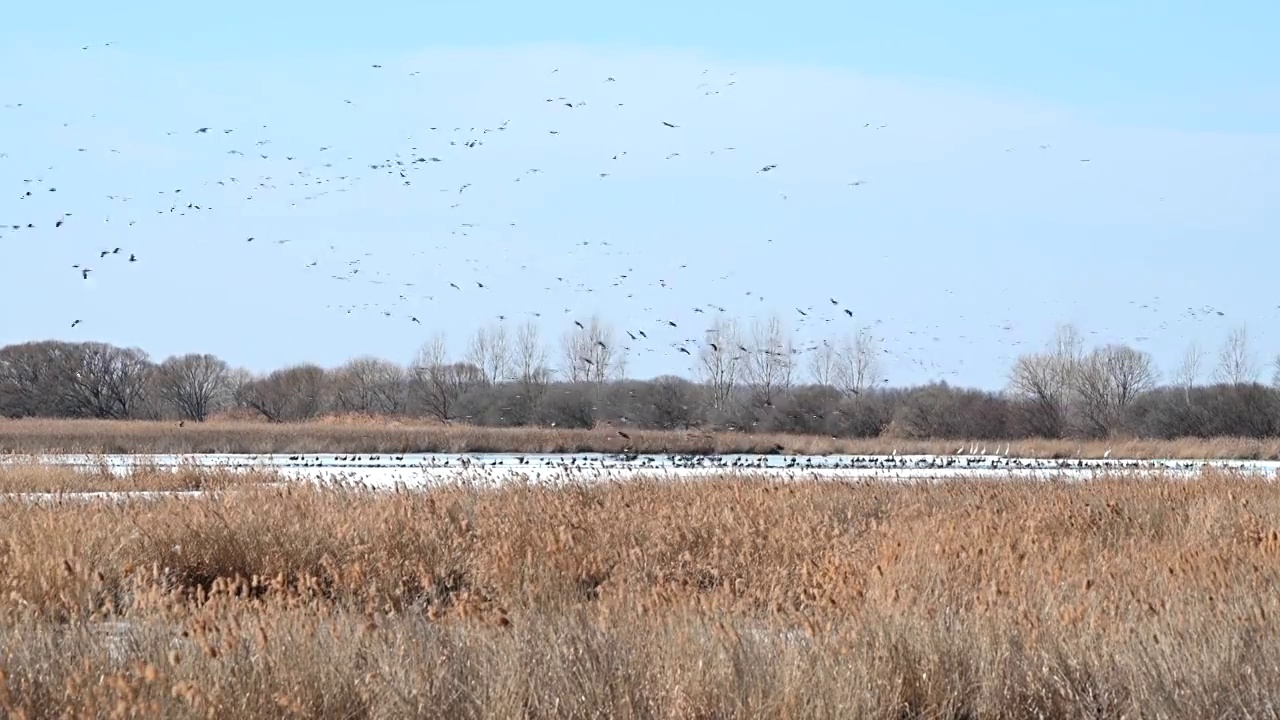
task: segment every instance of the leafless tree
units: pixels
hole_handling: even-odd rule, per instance
[[[699,350],[699,367],[701,378],[707,387],[709,395],[708,400],[712,409],[718,411],[726,411],[738,385],[746,353],[742,349],[742,339],[736,321],[717,317],[708,330],[703,345]]]
[[[594,315],[586,324],[567,331],[562,338],[562,350],[565,374],[570,382],[589,382],[600,385],[609,380],[622,378],[625,365],[625,358],[622,350],[615,342],[613,329]]]
[[[824,387],[833,387],[837,373],[837,351],[829,342],[825,341],[813,348],[809,356],[808,367],[809,379],[812,384]]]
[[[380,414],[399,414],[405,411],[408,398],[408,380],[406,371],[396,363],[372,357],[363,357],[351,360],[334,372],[335,401],[339,409],[348,412]]]
[[[227,383],[230,395],[233,401],[238,397],[241,389],[255,378],[254,374],[245,367],[229,368],[227,375]]]
[[[443,422],[451,422],[456,419],[459,400],[470,390],[485,383],[482,369],[470,363],[449,363],[446,340],[442,333],[437,333],[419,352],[410,369],[410,386],[412,399],[428,413]]]
[[[1153,360],[1149,354],[1124,345],[1110,345],[1094,350],[1082,359],[1073,377],[1073,389],[1076,401],[1075,408],[1085,435],[1104,437],[1114,434],[1119,428],[1125,412],[1139,394],[1154,387],[1157,377]]]
[[[10,345],[0,349],[0,414],[13,417],[55,416],[68,414],[68,409],[63,403],[63,390],[54,369],[62,365],[61,356],[71,351],[72,345],[55,341],[42,341]]]
[[[880,359],[881,349],[878,341],[867,328],[863,328],[851,337],[846,337],[836,353],[833,379],[835,387],[848,395],[859,395],[883,381],[884,377]]]
[[[505,326],[499,323],[486,328],[479,328],[472,337],[465,360],[481,370],[485,382],[490,385],[509,379],[512,373],[513,359],[512,349]]]
[[[535,409],[546,395],[547,389],[552,379],[552,373],[548,364],[547,352],[538,327],[532,320],[528,320],[519,329],[516,337],[514,359],[514,374],[520,388],[513,411],[526,422],[533,419]]]
[[[662,376],[640,384],[638,388],[632,390],[634,399],[639,407],[637,413],[642,424],[661,429],[687,429],[697,424],[700,413],[701,394],[698,386],[686,379],[674,376]]]
[[[517,333],[515,351],[515,376],[524,383],[536,381],[544,384],[550,380],[550,372],[545,345],[543,343],[539,327],[531,320],[524,323]]]
[[[1057,327],[1050,346],[1050,353],[1069,365],[1080,360],[1084,355],[1084,343],[1083,336],[1078,327],[1071,323],[1063,323]]]
[[[158,366],[155,378],[156,389],[160,398],[175,410],[182,419],[203,422],[210,414],[226,407],[232,398],[229,376],[230,371],[226,363],[215,356],[207,354],[189,354],[168,358]]]
[[[750,352],[746,354],[743,366],[744,376],[752,391],[755,403],[759,405],[771,405],[777,396],[791,387],[795,368],[795,351],[791,337],[777,316],[773,316],[766,320],[757,319],[752,325]]]
[[[313,364],[303,364],[274,371],[267,376],[250,381],[241,387],[237,398],[244,406],[256,411],[271,422],[285,422],[307,420],[318,416],[327,409],[329,397],[329,377],[323,368]]]
[[[1196,341],[1189,344],[1182,357],[1173,379],[1176,384],[1183,389],[1184,400],[1190,404],[1190,392],[1197,382],[1201,373],[1204,356],[1203,351]]]
[[[145,401],[154,367],[144,352],[135,348],[119,348],[104,343],[90,342],[70,346],[66,352],[59,355],[58,362],[53,368],[63,401],[70,414],[85,417],[124,419],[134,417]]]
[[[1079,332],[1072,324],[1059,326],[1046,352],[1020,356],[1011,372],[1009,388],[1013,395],[1027,403],[1029,410],[1027,421],[1030,430],[1037,435],[1045,437],[1060,437],[1066,433],[1075,375],[1083,358],[1083,343]]]
[[[1241,325],[1230,332],[1219,352],[1215,378],[1220,383],[1232,385],[1250,384],[1257,381],[1259,370],[1250,346],[1246,327]]]

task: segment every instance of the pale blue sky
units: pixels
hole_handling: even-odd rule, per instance
[[[256,371],[303,360],[332,365],[366,352],[405,362],[434,329],[444,330],[457,353],[476,325],[537,312],[549,345],[576,320],[597,313],[619,329],[645,330],[653,341],[632,347],[631,375],[692,371],[672,343],[695,341],[717,305],[744,321],[776,310],[806,344],[869,325],[893,352],[885,366],[894,384],[939,379],[994,388],[1002,386],[1013,355],[1042,345],[1058,322],[1075,321],[1092,342],[1127,341],[1152,352],[1167,370],[1193,339],[1212,349],[1235,324],[1247,323],[1261,367],[1279,351],[1276,232],[1280,218],[1280,7],[1266,3],[700,3],[649,2],[621,10],[597,3],[420,6],[416,3],[231,2],[200,7],[134,1],[122,9],[75,1],[6,8],[0,48],[0,223],[38,226],[0,232],[5,268],[0,287],[0,343],[55,337],[138,345],[158,357],[188,350],[213,352]],[[400,158],[439,157],[400,176],[371,166]],[[95,269],[87,283],[70,266],[78,262]]]

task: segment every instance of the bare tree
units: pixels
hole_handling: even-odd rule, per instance
[[[0,348],[0,415],[15,417],[54,416],[68,414],[68,409],[63,402],[62,391],[56,369],[63,364],[62,356],[70,352],[74,346],[55,341],[23,343]]]
[[[466,357],[467,362],[479,368],[486,383],[492,385],[511,378],[513,362],[512,351],[505,325],[495,324],[487,328],[479,328],[472,337]]]
[[[639,407],[637,411],[642,424],[661,429],[687,429],[696,425],[700,414],[701,395],[698,386],[686,379],[673,376],[661,376],[645,383],[631,392]]]
[[[237,398],[241,404],[260,413],[264,418],[272,422],[300,421],[315,418],[327,409],[329,398],[329,378],[324,369],[314,364],[304,364],[277,370],[262,378],[255,379],[241,386]]]
[[[428,413],[443,422],[451,422],[456,419],[459,400],[470,390],[484,383],[483,371],[471,363],[448,363],[446,339],[442,333],[438,333],[421,348],[410,369],[410,381],[411,397]]]
[[[209,414],[222,409],[228,405],[232,398],[228,364],[215,356],[207,354],[188,354],[168,358],[157,367],[155,384],[160,399],[172,407],[181,418],[198,422],[206,420]]]
[[[229,369],[227,375],[227,383],[230,395],[233,402],[239,397],[241,389],[255,378],[254,374],[246,368],[241,367]]]
[[[408,398],[408,380],[406,371],[396,363],[372,357],[361,357],[350,361],[334,372],[335,403],[342,411],[376,414],[399,414],[405,411]]]
[[[1050,353],[1068,365],[1074,362],[1078,362],[1084,355],[1084,343],[1083,336],[1078,327],[1071,323],[1064,323],[1058,325],[1050,345]]]
[[[58,362],[53,368],[62,403],[68,414],[75,416],[118,419],[135,417],[146,397],[154,367],[144,352],[135,348],[119,348],[103,343],[90,342],[69,346],[67,352],[58,354]]]
[[[584,325],[579,325],[565,333],[561,340],[565,374],[570,382],[589,382],[600,385],[609,380],[621,378],[625,365],[625,358],[622,349],[615,344],[613,329],[602,322],[595,315]]]
[[[846,337],[836,354],[833,380],[835,387],[848,395],[859,395],[883,381],[884,377],[880,359],[881,351],[879,343],[867,328],[862,328],[853,337]]]
[[[552,373],[548,364],[547,352],[537,325],[531,321],[527,321],[517,333],[514,364],[514,373],[517,379],[526,385],[538,384],[544,387],[550,381]]]
[[[813,348],[809,358],[808,366],[809,378],[812,384],[824,387],[833,387],[837,374],[837,351],[829,342],[824,340],[821,344]]]
[[[1104,437],[1114,434],[1119,428],[1125,412],[1139,394],[1154,387],[1157,377],[1153,360],[1149,354],[1124,345],[1110,345],[1094,350],[1082,359],[1073,377],[1073,390],[1076,400],[1075,409],[1085,433],[1092,436]]]
[[[1027,403],[1029,428],[1034,434],[1045,437],[1061,437],[1067,431],[1072,390],[1075,382],[1075,376],[1083,357],[1083,343],[1079,332],[1074,325],[1067,324],[1059,326],[1045,353],[1025,355],[1018,358],[1011,373],[1009,389],[1013,395]]]
[[[713,410],[722,411],[728,407],[739,381],[743,362],[746,354],[742,348],[742,340],[736,321],[717,317],[708,330],[703,345],[699,350],[699,368],[701,377],[709,392],[709,404]]]
[[[746,354],[743,368],[746,381],[750,385],[756,404],[771,405],[777,396],[791,387],[795,368],[795,353],[792,338],[776,315],[766,320],[757,320],[753,323],[751,337],[752,347],[750,352]]]
[[[532,320],[527,320],[517,332],[514,356],[514,375],[520,386],[520,391],[516,398],[517,402],[513,411],[525,422],[533,419],[535,409],[545,396],[552,377],[552,373],[548,364],[547,352],[538,327]]]
[[[1193,341],[1184,352],[1173,378],[1177,385],[1183,389],[1184,400],[1190,404],[1190,391],[1197,384],[1202,367],[1204,356],[1203,352],[1199,344]]]
[[[1250,347],[1246,327],[1241,325],[1230,332],[1219,352],[1215,378],[1220,383],[1232,385],[1250,384],[1257,381],[1259,370]]]

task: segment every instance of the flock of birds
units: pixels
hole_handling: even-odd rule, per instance
[[[113,210],[101,221],[125,233],[155,217],[206,217],[230,203],[232,212],[250,202],[287,202],[289,209],[325,201],[380,179],[376,192],[385,193],[396,187],[420,193],[406,198],[445,198],[443,210],[458,215],[445,242],[380,265],[369,246],[342,247],[297,241],[311,256],[300,269],[319,281],[336,284],[326,308],[344,315],[374,314],[417,327],[432,322],[425,302],[443,310],[475,293],[503,293],[503,287],[483,275],[496,259],[472,237],[481,229],[518,230],[518,220],[467,215],[467,201],[482,187],[496,193],[500,183],[527,185],[541,181],[550,170],[539,165],[521,169],[500,180],[480,176],[441,187],[437,166],[464,166],[469,155],[493,152],[519,124],[497,117],[488,125],[448,125],[424,123],[420,132],[388,152],[371,156],[344,150],[337,142],[303,149],[263,124],[252,127],[220,127],[212,124],[166,131],[164,137],[193,142],[219,172],[195,185],[174,183],[131,194],[113,189],[103,195]],[[712,316],[729,312],[724,296],[740,292],[739,303],[775,308],[759,289],[726,286],[734,277],[683,263],[660,276],[646,275],[628,259],[641,252],[604,239],[576,240],[560,259],[575,261],[589,255],[588,272],[553,271],[542,278],[543,290],[581,294],[582,302],[568,307],[543,307],[528,297],[512,297],[510,311],[495,316],[499,323],[522,315],[540,324],[551,317],[586,332],[588,316],[604,305],[602,281],[641,308],[628,308],[629,323],[616,338],[625,354],[660,353],[692,361],[703,348],[722,350],[704,331]],[[832,347],[830,339],[854,332],[875,335],[877,352],[892,364],[909,363],[937,376],[958,374],[959,369],[942,365],[927,344],[940,342],[947,330],[937,325],[895,328],[895,337],[887,337],[893,318],[863,318],[855,302],[825,293],[805,304],[786,303],[797,342],[768,347],[744,336],[734,341],[730,352],[785,355],[794,361]],[[60,197],[58,165],[24,169],[15,194],[0,200],[0,240],[48,242],[89,220],[90,213],[66,206],[55,214],[33,217],[23,207],[49,207],[48,197]],[[87,251],[84,258],[66,268],[84,282],[116,282],[122,267],[146,267],[144,250],[114,243]],[[576,117],[602,107],[627,109],[623,79],[603,73],[590,97],[550,92],[541,105]],[[449,245],[475,245],[473,257],[435,277],[425,278],[410,269],[415,258],[429,258]],[[688,305],[680,316],[672,316],[639,298],[676,289],[722,298]],[[680,91],[710,99],[736,91],[737,74],[714,75],[708,70]],[[634,156],[620,144],[616,152],[600,159],[599,181],[608,183]],[[777,176],[786,165],[777,158],[757,157],[734,162],[762,178]],[[523,259],[502,258],[508,269],[530,273],[545,272],[553,263],[535,253]],[[238,239],[245,247],[289,246],[295,239],[254,232]],[[654,114],[648,121],[654,132],[677,136],[687,128],[683,120]],[[705,160],[742,155],[736,146],[718,146],[698,150]],[[546,115],[546,126],[519,128],[524,132],[561,136],[554,115]],[[4,166],[9,157],[0,146],[0,194],[18,168]],[[75,153],[121,154],[120,148],[76,145]],[[1189,307],[1185,314],[1193,318],[1223,316],[1221,309]],[[890,128],[885,122],[863,121],[852,126],[859,131],[876,132]],[[0,103],[4,112],[33,112],[29,102]],[[869,183],[866,178],[849,178],[843,183],[852,194]],[[683,148],[661,156],[675,163],[690,152]],[[996,322],[990,329],[1013,335],[1012,323]],[[344,96],[334,104],[356,108],[361,102]],[[371,63],[368,73],[395,72],[379,63]],[[617,269],[605,279],[600,275],[606,259]],[[71,329],[85,325],[82,317],[66,318]],[[101,51],[113,44],[83,46],[85,52]],[[775,187],[768,191],[785,201],[789,195]],[[1043,142],[1036,151],[1051,153],[1053,144]],[[1156,307],[1158,298],[1140,305],[1143,310]],[[594,338],[601,349],[608,350],[606,338]],[[1010,336],[1009,348],[1021,344]]]
[[[1156,472],[1194,474],[1210,468],[1244,471],[1278,467],[1279,461],[1227,461],[1109,458],[1039,458],[1011,456],[1008,447],[984,455],[975,447],[970,455],[963,446],[954,455],[827,455],[797,455],[781,449],[769,454],[728,454],[722,455],[613,453],[553,454],[358,454],[107,456],[107,466],[122,469],[137,462],[158,466],[195,463],[232,469],[258,469],[351,483],[413,483],[432,478],[457,478],[461,472],[468,477],[504,482],[519,478],[581,480],[662,475],[742,473],[784,477],[846,477],[869,476],[931,477],[937,474],[987,476],[1087,475],[1102,473]],[[45,456],[45,462],[98,466],[105,458],[84,456]]]

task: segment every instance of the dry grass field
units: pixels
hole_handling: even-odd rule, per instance
[[[701,454],[752,453],[829,454],[951,454],[961,447],[967,452],[974,447],[992,454],[1008,449],[1009,455],[1032,458],[1102,458],[1109,450],[1111,458],[1232,459],[1280,459],[1280,439],[1262,441],[1239,438],[1089,441],[1068,440],[972,441],[879,438],[859,440],[812,436],[689,431],[648,431],[623,428],[630,439],[618,435],[618,428],[571,430],[548,428],[493,428],[380,419],[348,420],[286,424],[233,420],[180,425],[170,422],[86,420],[0,420],[0,453],[277,453],[344,453],[505,452],[528,453],[621,452]]]
[[[249,485],[282,481],[268,472],[239,472],[233,469],[198,467],[193,465],[173,467],[149,467],[145,464],[133,466],[122,472],[113,473],[105,464],[95,467],[79,469],[67,466],[46,465],[33,460],[21,459],[0,465],[0,495],[18,493],[134,492],[139,491],[166,492],[222,490]]]
[[[461,486],[423,492],[371,492],[329,487],[246,485],[214,496],[123,503],[0,504],[0,705],[11,717],[676,718],[1188,718],[1273,716],[1280,701],[1280,484],[1211,471],[1194,480],[1116,479],[1085,483],[992,481],[922,484],[783,483],[741,477],[666,484],[639,482],[560,489],[521,487],[486,492]]]

